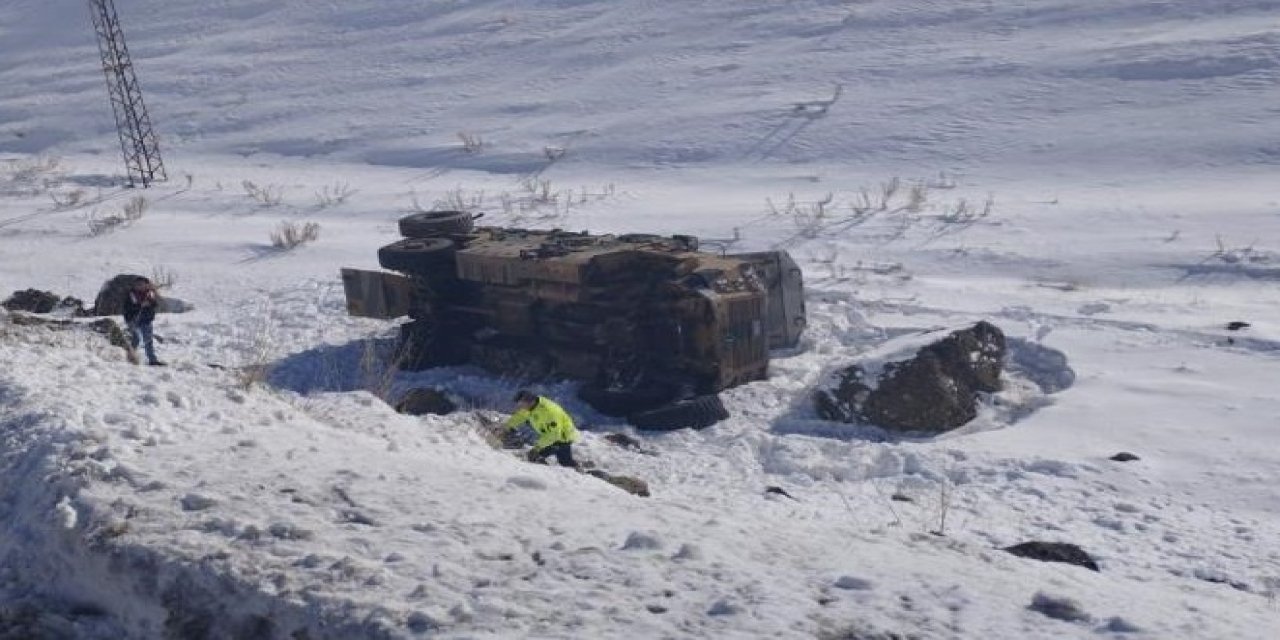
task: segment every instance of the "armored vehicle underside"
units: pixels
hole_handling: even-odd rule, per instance
[[[503,375],[528,378],[561,377],[583,381],[581,397],[606,414],[633,416],[675,401],[699,404],[701,414],[718,413],[703,396],[766,376],[770,348],[794,346],[804,325],[801,274],[785,251],[727,257],[700,251],[695,237],[633,234],[619,236],[490,227],[471,228],[471,217],[455,212],[430,212],[401,219],[401,231],[408,238],[379,249],[380,265],[404,275],[343,269],[349,310],[354,315],[389,318],[407,315],[412,319],[401,328],[400,368],[410,369],[472,362]],[[708,415],[694,422],[715,422]]]

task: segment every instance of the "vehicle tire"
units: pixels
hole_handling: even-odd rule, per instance
[[[578,397],[600,413],[612,417],[622,417],[651,410],[670,402],[674,394],[671,389],[660,385],[645,385],[633,388],[613,389],[598,383],[585,383],[578,389]]]
[[[446,238],[408,238],[380,248],[378,252],[379,263],[383,268],[401,272],[426,275],[446,264],[451,270],[456,246],[454,242]]]
[[[450,234],[465,234],[470,232],[474,226],[472,213],[464,211],[458,211],[445,210],[415,213],[402,217],[399,221],[399,228],[401,235],[407,238],[427,238]]]
[[[717,394],[710,394],[679,401],[648,411],[631,414],[627,421],[641,430],[667,431],[685,428],[700,429],[708,427],[730,416]]]

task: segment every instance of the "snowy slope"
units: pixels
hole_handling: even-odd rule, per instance
[[[1280,441],[1274,373],[1280,360],[1280,200],[1273,177],[1280,154],[1275,86],[1280,77],[1280,3],[1263,0],[757,1],[479,1],[116,0],[173,180],[147,192],[143,218],[95,236],[89,229],[139,194],[118,187],[118,150],[83,2],[14,0],[0,4],[0,297],[28,286],[91,299],[103,280],[122,271],[164,276],[196,310],[156,321],[168,369],[133,368],[98,337],[0,325],[0,636],[59,638],[335,637],[652,638],[792,637],[853,638],[1273,637],[1280,589]],[[475,207],[494,221],[579,230],[690,232],[734,250],[788,248],[805,268],[811,326],[798,350],[776,354],[770,378],[723,394],[734,417],[706,431],[640,436],[652,455],[613,448],[602,436],[629,428],[578,403],[570,383],[542,385],[584,421],[583,457],[650,482],[653,498],[635,498],[588,477],[526,464],[481,442],[474,412],[436,419],[398,416],[379,399],[421,384],[446,384],[478,411],[503,411],[519,383],[467,368],[385,376],[378,362],[394,325],[346,317],[337,268],[376,266],[375,248],[394,239],[399,215],[437,203]],[[938,439],[900,441],[815,418],[808,392],[832,368],[893,350],[922,330],[990,319],[1010,335],[1013,371],[973,424]],[[997,549],[1031,539],[1077,542],[1097,558],[1101,572],[1018,559]],[[318,222],[320,240],[286,253],[267,240],[281,222]],[[1037,594],[1074,600],[1089,618],[1068,623],[1028,609]],[[246,389],[244,372],[266,366],[269,376]],[[1106,459],[1121,450],[1143,458],[1124,465]],[[279,196],[254,200],[246,183]],[[468,153],[459,133],[484,144]]]

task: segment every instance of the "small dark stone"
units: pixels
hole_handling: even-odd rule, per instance
[[[1125,619],[1120,617],[1111,617],[1103,627],[1103,630],[1113,633],[1136,633],[1141,631],[1142,629]]]
[[[432,388],[420,388],[410,390],[395,405],[395,411],[411,415],[447,415],[457,410],[457,405],[442,391]]]
[[[1137,461],[1141,459],[1137,455],[1127,452],[1119,452],[1108,459],[1119,462]]]
[[[406,624],[411,631],[418,634],[423,634],[440,628],[440,623],[429,615],[422,612],[412,612],[406,619]]]
[[[1241,329],[1247,328],[1251,326],[1251,324],[1247,322],[1241,321],[1233,321],[1226,324],[1226,329],[1230,331],[1237,331]]]
[[[651,495],[647,483],[642,480],[635,478],[626,476],[610,474],[604,471],[596,469],[586,471],[588,474],[598,478],[616,486],[634,495],[641,497],[648,497]]]
[[[767,486],[765,490],[765,494],[774,494],[783,496],[790,499],[798,501],[797,499],[792,496],[782,488],[777,486]]]
[[[1060,562],[1083,567],[1095,571],[1099,571],[1097,564],[1084,550],[1075,544],[1030,541],[1002,549],[1016,556],[1047,562]]]
[[[63,310],[70,313],[72,317],[83,317],[89,315],[85,308],[82,300],[69,296],[62,299],[58,304],[56,310]]]
[[[641,445],[640,441],[635,438],[623,433],[612,433],[605,436],[604,440],[610,443],[625,449],[639,449]]]
[[[669,610],[665,607],[660,605],[652,604],[646,606],[646,610],[654,614],[662,614],[667,612]]]
[[[180,503],[184,511],[201,511],[206,510],[216,505],[217,501],[213,499],[199,494],[190,493],[180,498]]]

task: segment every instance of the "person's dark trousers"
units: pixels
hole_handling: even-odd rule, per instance
[[[548,458],[555,455],[558,465],[577,469],[579,465],[573,458],[572,454],[571,443],[556,443],[541,449],[533,449],[529,451],[528,458],[530,462],[545,463]]]

